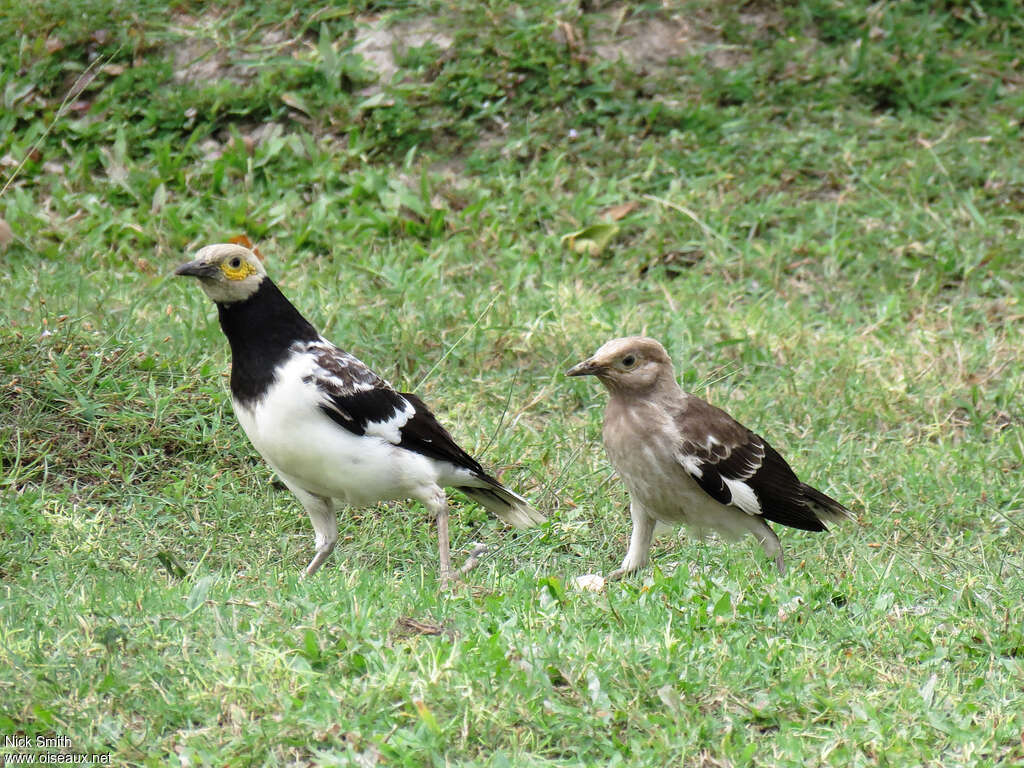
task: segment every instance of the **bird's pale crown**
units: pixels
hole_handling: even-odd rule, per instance
[[[646,337],[635,336],[614,339],[601,346],[594,355],[567,371],[566,376],[595,375],[611,392],[641,391],[665,384],[676,385],[674,367],[666,350],[657,340]]]
[[[177,267],[174,272],[175,275],[197,277],[202,288],[211,299],[218,303],[227,304],[245,300],[254,294],[266,275],[262,262],[251,249],[236,244],[224,243],[205,246],[197,252],[194,259]]]

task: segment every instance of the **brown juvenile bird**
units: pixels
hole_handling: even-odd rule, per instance
[[[779,540],[766,520],[809,531],[826,531],[825,523],[854,517],[844,505],[799,480],[784,459],[765,440],[713,405],[679,388],[671,359],[659,341],[643,337],[626,337],[607,342],[593,356],[568,370],[566,376],[595,375],[611,394],[604,418],[603,439],[607,454],[630,493],[633,528],[627,553],[620,567],[608,577],[613,580],[643,567],[647,562],[656,522],[682,523],[702,533],[712,529],[725,539],[736,540],[751,532],[784,575],[786,569]]]

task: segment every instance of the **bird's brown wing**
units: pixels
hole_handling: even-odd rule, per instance
[[[805,501],[803,485],[783,458],[768,442],[739,423],[723,411],[696,397],[689,396],[674,417],[681,438],[676,451],[676,458],[680,465],[708,495],[723,504],[733,506],[749,514],[762,516],[768,520],[792,527],[812,531],[826,530],[824,525]]]

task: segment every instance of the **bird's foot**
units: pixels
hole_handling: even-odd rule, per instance
[[[333,549],[332,547],[323,551],[318,551],[316,555],[302,572],[303,578],[307,578],[312,576],[317,573]]]
[[[477,544],[473,548],[464,564],[456,571],[450,569],[446,570],[442,569],[440,580],[440,591],[445,592],[466,584],[462,578],[479,564],[480,559],[491,550],[487,545]]]
[[[781,551],[778,551],[775,556],[774,559],[776,567],[780,576],[785,576],[787,572],[787,567],[783,559]]]
[[[482,544],[477,544],[472,549],[467,559],[457,573],[457,577],[462,577],[478,565],[480,558],[489,552],[489,546]]]
[[[620,580],[624,576],[632,571],[622,568],[618,568],[612,572],[606,577],[606,581],[615,581]]]

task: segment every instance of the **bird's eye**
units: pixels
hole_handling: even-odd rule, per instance
[[[636,356],[632,354],[628,354],[622,358],[622,363],[623,367],[627,368],[631,368],[635,366],[637,362]]]
[[[234,269],[238,269],[241,265],[241,261],[240,257],[236,256],[229,262],[230,267]]]

